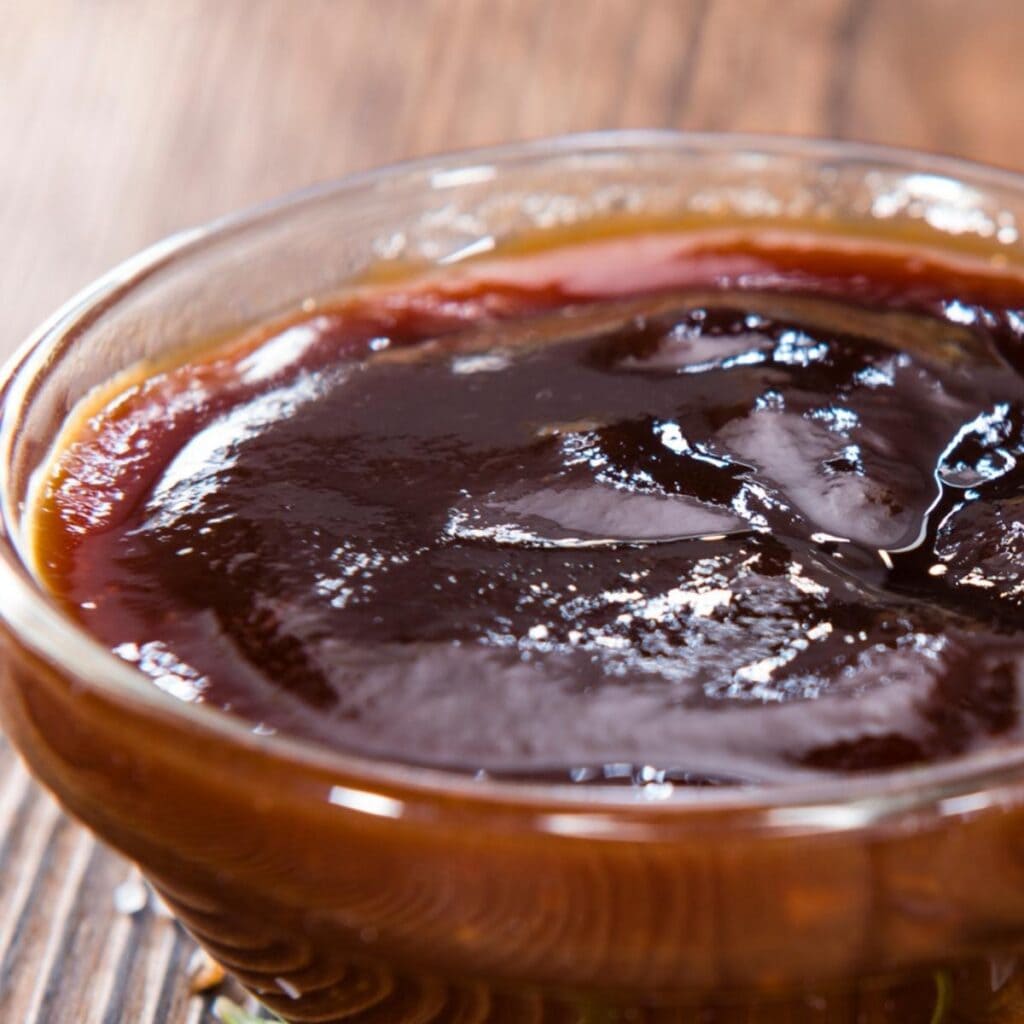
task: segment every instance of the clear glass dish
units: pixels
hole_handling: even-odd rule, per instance
[[[691,1020],[699,1010],[715,1021],[835,1020],[925,1022],[947,1007],[962,1021],[997,1021],[1023,990],[1015,953],[1024,943],[1024,750],[982,753],[929,768],[759,790],[657,789],[656,799],[626,790],[486,781],[370,760],[281,736],[263,736],[215,708],[176,701],[94,641],[56,607],[25,565],[24,508],[31,482],[70,411],[88,391],[141,359],[249,325],[334,293],[380,262],[429,267],[471,258],[526,230],[560,230],[611,217],[657,220],[695,231],[727,224],[907,243],[1001,266],[1024,264],[1018,226],[1024,218],[1024,177],[923,154],[816,140],[628,132],[566,137],[422,160],[327,184],[169,239],[124,263],[69,303],[31,337],[8,365],[2,382],[0,608],[3,630],[0,717],[33,771],[72,813],[137,862],[197,938],[275,1011],[293,1021],[534,1021]]]

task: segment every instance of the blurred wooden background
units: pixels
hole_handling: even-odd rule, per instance
[[[826,134],[939,150],[1024,170],[1024,69],[1024,2],[1018,0],[0,0],[0,354],[4,355],[61,301],[108,266],[164,234],[296,187],[374,165],[434,151],[562,132],[617,127],[660,127]],[[130,916],[115,910],[113,892],[129,868],[60,815],[26,778],[0,736],[0,1019],[6,1024],[175,1024],[212,1019],[207,1001],[189,998],[185,976],[190,947],[174,926],[148,910]]]

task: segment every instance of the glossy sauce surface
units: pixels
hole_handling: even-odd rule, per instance
[[[668,236],[627,238],[495,261],[405,286],[369,289],[335,305],[256,330],[185,361],[130,374],[90,402],[62,443],[36,506],[36,563],[51,589],[101,641],[181,699],[214,702],[250,720],[259,731],[284,731],[369,755],[500,776],[636,784],[772,784],[820,773],[853,772],[935,761],[1020,738],[1024,591],[1024,284],[1018,279],[840,243],[751,239],[705,244]]]

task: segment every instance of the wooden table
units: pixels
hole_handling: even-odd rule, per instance
[[[827,134],[936,149],[1023,169],[1024,3],[1014,0],[447,0],[3,0],[0,9],[0,232],[7,249],[0,271],[0,353],[5,354],[53,307],[107,266],[163,234],[309,182],[432,151],[576,130],[640,126]],[[185,973],[191,945],[174,924],[148,909],[131,916],[115,909],[114,891],[131,869],[63,816],[28,778],[0,737],[0,1020],[5,1024],[174,1024],[213,1020],[208,1000],[190,997]]]

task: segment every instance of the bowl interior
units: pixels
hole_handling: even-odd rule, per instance
[[[94,642],[56,609],[27,569],[24,517],[32,486],[66,418],[85,395],[131,365],[338,294],[369,272],[388,267],[402,273],[482,258],[528,231],[563,232],[613,218],[650,230],[721,226],[805,230],[911,243],[1002,264],[1022,262],[1018,226],[1024,216],[1024,182],[1008,173],[926,155],[812,140],[654,133],[613,133],[555,139],[422,160],[327,184],[167,240],[126,262],[70,302],[31,338],[9,365],[3,387],[0,456],[4,542],[0,571],[1,613],[15,633],[39,654],[93,685],[151,706],[155,713],[187,718],[236,744],[257,742],[245,723],[205,706],[179,704]],[[853,827],[926,799],[972,791],[1024,764],[1023,752],[981,754],[935,768],[765,792],[676,792],[671,801],[770,808],[778,824],[830,822],[829,827]],[[281,755],[420,786],[462,787],[464,783],[441,772],[409,771],[275,736],[268,741]],[[488,782],[490,796],[618,805],[634,799],[617,792]]]

